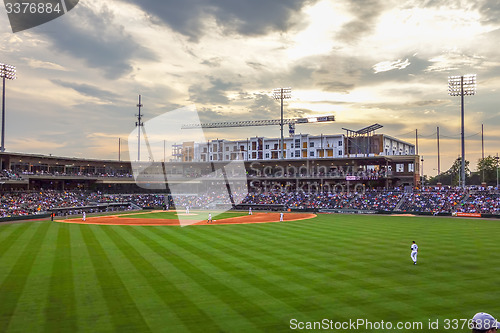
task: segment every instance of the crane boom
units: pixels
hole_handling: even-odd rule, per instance
[[[190,124],[184,125],[180,128],[185,129],[212,128],[237,127],[259,126],[280,125],[281,121],[280,119],[275,119],[273,120],[253,120],[241,121],[219,122],[208,123]],[[291,125],[307,123],[326,122],[330,122],[335,121],[334,115],[323,116],[302,118],[293,118],[283,119],[283,124],[287,124]]]

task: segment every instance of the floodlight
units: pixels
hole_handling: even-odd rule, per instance
[[[461,148],[462,152],[461,161],[461,177],[462,187],[465,187],[465,154],[464,117],[464,96],[469,95],[475,95],[476,91],[476,74],[468,74],[461,76],[450,76],[448,79],[448,92],[450,96],[461,96]]]
[[[1,77],[3,82],[2,97],[2,123],[1,134],[0,151],[3,152],[5,151],[4,141],[5,135],[5,84],[6,80],[12,80],[16,79],[16,67],[8,64],[0,63],[0,79]]]
[[[449,87],[448,85],[449,95],[452,96],[475,95],[476,91],[476,74],[470,74],[462,76],[450,76],[448,79]]]
[[[281,159],[285,158],[284,157],[284,150],[283,146],[284,142],[283,131],[283,100],[286,99],[290,99],[291,97],[291,87],[286,87],[288,88],[275,88],[273,91],[273,98],[281,101],[281,119],[280,123],[281,135],[280,147],[281,155]]]
[[[273,90],[273,98],[277,100],[288,99],[292,98],[291,97],[291,87],[286,87],[288,88],[277,88]]]

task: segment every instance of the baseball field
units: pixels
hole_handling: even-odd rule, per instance
[[[465,321],[481,310],[500,317],[499,287],[500,259],[496,249],[500,228],[500,221],[429,217],[335,215],[320,214],[310,219],[288,213],[284,222],[273,222],[276,216],[268,215],[270,223],[249,223],[248,213],[228,213],[218,219],[219,224],[181,227],[167,221],[162,225],[157,220],[174,220],[172,213],[151,213],[114,217],[114,221],[95,224],[91,216],[85,224],[44,221],[16,223],[0,225],[0,332],[267,332],[310,331],[314,327],[337,332],[469,332]],[[418,265],[414,265],[410,258],[410,244],[414,239],[419,247]],[[119,226],[119,218],[137,219],[143,222]],[[224,223],[224,219],[240,218],[246,223]],[[148,219],[159,225],[139,225]]]

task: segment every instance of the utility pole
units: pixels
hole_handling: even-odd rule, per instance
[[[143,106],[141,103],[141,95],[139,95],[139,101],[137,105],[139,111],[140,112],[136,115],[138,120],[136,123],[136,127],[138,127],[138,158],[137,160],[139,163],[140,159],[140,144],[141,132],[141,128],[144,124],[142,123],[142,119],[143,115],[141,115],[141,107]]]
[[[440,171],[440,140],[439,127],[437,127],[437,155],[438,171],[438,176],[441,172]]]

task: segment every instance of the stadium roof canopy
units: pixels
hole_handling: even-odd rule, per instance
[[[341,128],[344,130],[346,130],[348,135],[362,135],[369,134],[383,127],[383,126],[377,123],[376,123],[358,130],[353,130],[345,128]]]

